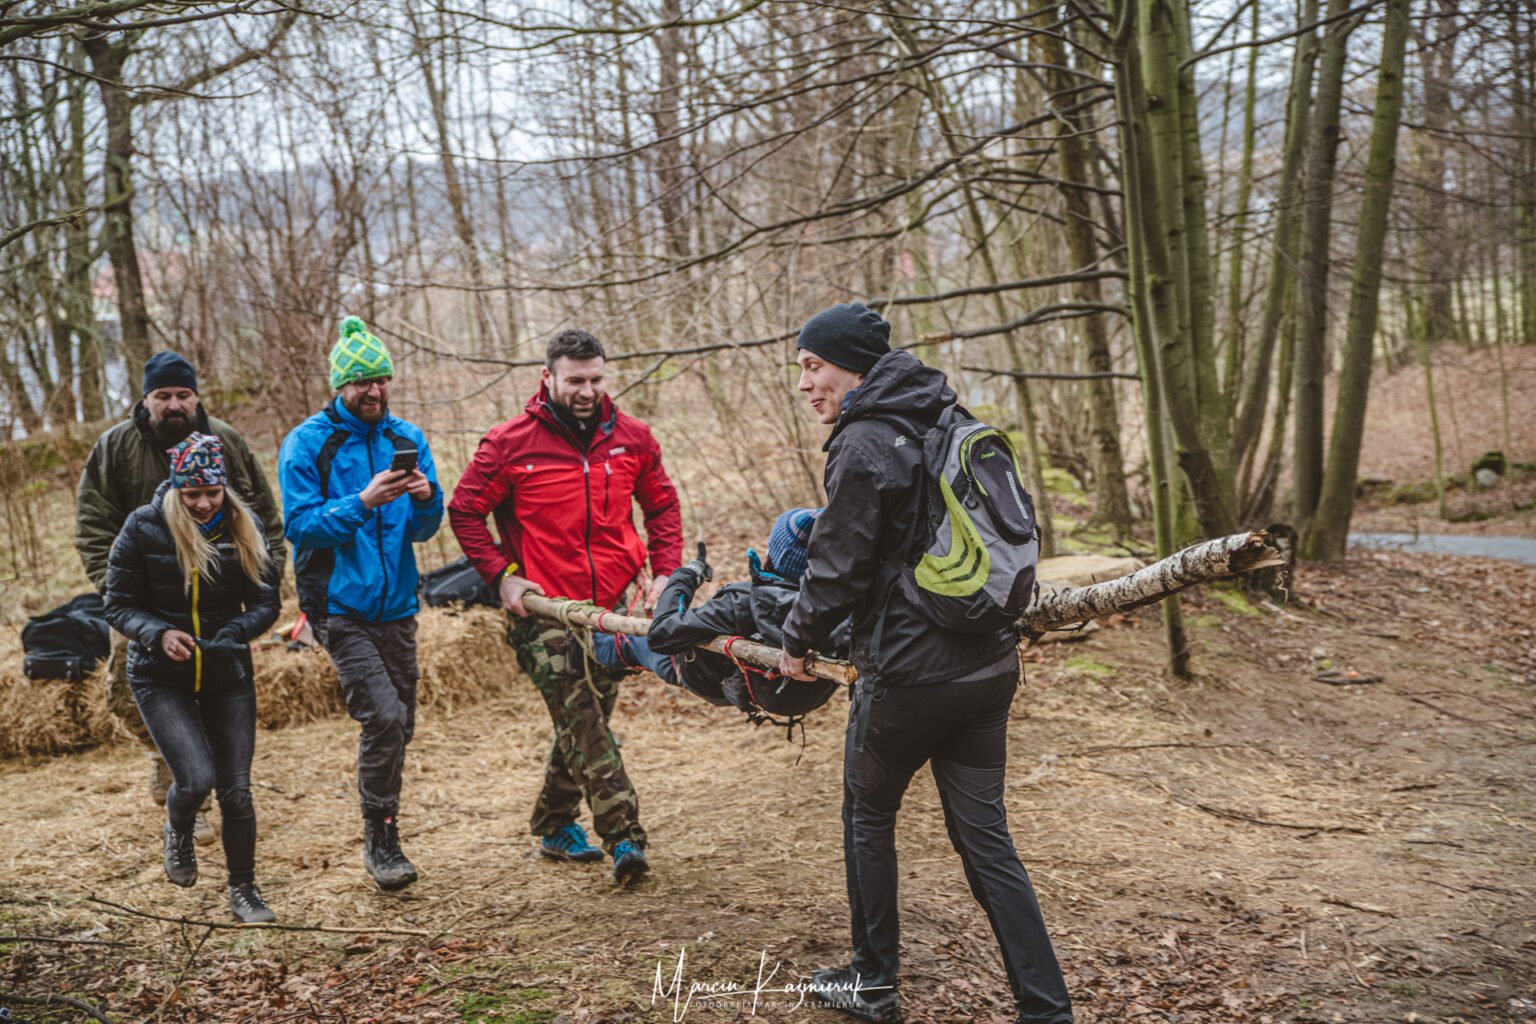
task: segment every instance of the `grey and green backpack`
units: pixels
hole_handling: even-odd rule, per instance
[[[919,516],[901,575],[901,587],[926,618],[945,628],[968,633],[991,633],[1016,622],[1035,596],[1039,535],[1032,499],[1024,486],[1022,467],[1015,447],[1005,431],[974,419],[961,406],[949,406],[923,438],[922,496]]]

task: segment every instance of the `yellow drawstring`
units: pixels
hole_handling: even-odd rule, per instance
[[[198,607],[199,599],[199,585],[200,573],[195,568],[192,577],[191,600],[191,617],[194,637],[200,639],[200,623]],[[202,652],[201,647],[194,643],[195,676],[194,681],[194,693],[200,692],[202,664]]]

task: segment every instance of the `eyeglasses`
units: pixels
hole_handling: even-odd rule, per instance
[[[350,382],[349,386],[353,388],[358,392],[365,394],[377,390],[381,393],[389,388],[392,378],[385,377],[362,381]]]

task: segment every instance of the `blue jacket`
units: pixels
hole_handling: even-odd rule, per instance
[[[426,541],[437,531],[445,509],[431,451],[420,428],[387,413],[380,423],[370,426],[353,416],[338,399],[291,431],[284,441],[279,456],[279,478],[286,520],[286,535],[293,547],[300,607],[311,618],[340,615],[377,623],[396,621],[417,613],[418,572],[412,544]],[[388,469],[396,448],[416,447],[419,467],[432,484],[432,498],[422,502],[406,494],[374,510],[366,509],[359,495],[377,473]]]

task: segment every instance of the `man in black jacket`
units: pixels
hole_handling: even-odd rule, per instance
[[[1035,895],[1007,828],[1003,801],[1008,713],[1020,674],[1013,629],[982,635],[957,633],[929,622],[897,584],[898,570],[917,538],[924,434],[957,399],[942,373],[889,346],[889,324],[874,311],[858,303],[830,307],[808,321],[799,336],[800,389],[823,424],[831,426],[824,479],[828,500],[810,538],[808,570],[785,626],[781,673],[805,679],[804,656],[852,614],[852,658],[859,671],[845,742],[843,823],[845,864],[854,956],[846,968],[815,972],[812,991],[826,1004],[867,1021],[898,1022],[903,1018],[897,993],[899,932],[894,821],[910,779],[926,762],[932,766],[952,844],[960,855],[971,892],[985,910],[997,939],[1022,1024],[1071,1024],[1071,1004]]]

